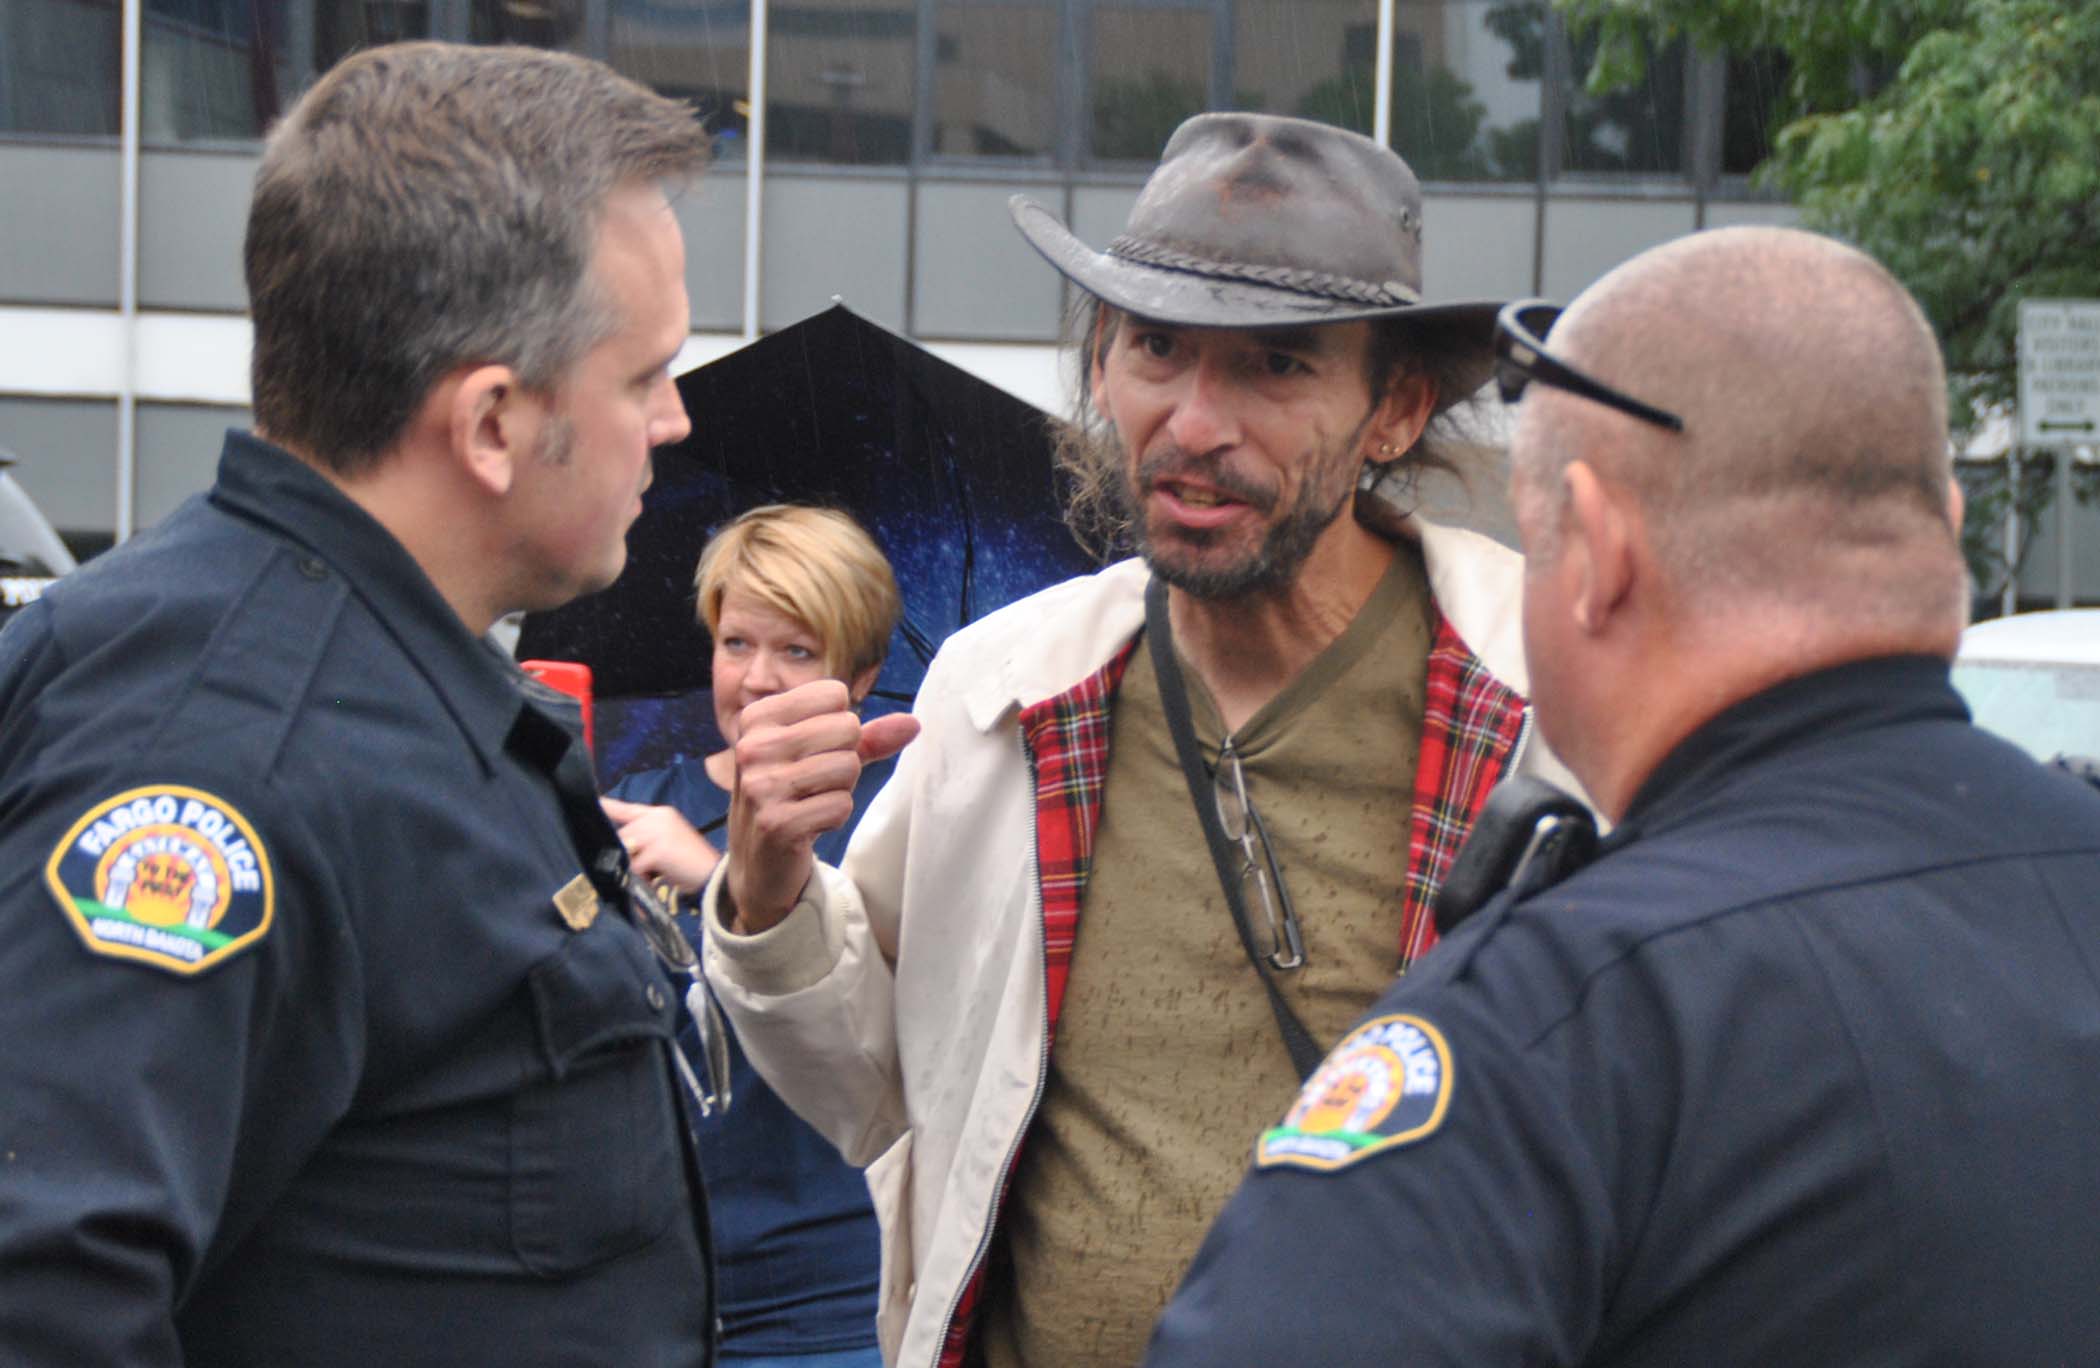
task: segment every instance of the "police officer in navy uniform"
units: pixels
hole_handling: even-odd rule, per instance
[[[662,187],[699,171],[705,140],[690,111],[573,55],[423,44],[366,51],[324,76],[268,140],[245,243],[255,331],[255,435],[229,434],[212,490],[63,582],[0,634],[0,1357],[10,1364],[398,1365],[481,1363],[687,1365],[711,1360],[713,1323],[704,1209],[672,1046],[674,994],[626,897],[624,853],[599,811],[581,744],[482,635],[503,612],[552,607],[615,578],[655,447],[689,430],[667,368],[689,333],[682,241]]]
[[[1940,358],[1925,318],[1888,273],[1852,249],[1795,230],[1737,229],[1696,235],[1641,255],[1591,287],[1554,327],[1552,306],[1511,306],[1499,326],[1508,390],[1529,381],[1514,437],[1512,494],[1528,556],[1524,626],[1540,727],[1616,825],[1594,862],[1556,883],[1499,894],[1382,998],[1254,1148],[1253,1166],[1156,1330],[1152,1368],[1284,1364],[1909,1364],[2090,1362],[2100,1339],[2100,1176],[2091,1140],[2100,1088],[2100,795],[1974,728],[1947,678],[1967,599]]]

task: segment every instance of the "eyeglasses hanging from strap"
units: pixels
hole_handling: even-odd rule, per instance
[[[1246,797],[1244,778],[1236,754],[1213,770],[1201,758],[1189,714],[1186,686],[1172,644],[1165,583],[1155,578],[1148,584],[1145,599],[1147,637],[1170,731],[1198,820],[1204,832],[1241,943],[1268,996],[1282,1041],[1301,1080],[1310,1076],[1325,1054],[1284,998],[1275,980],[1275,972],[1304,964],[1302,935],[1262,822]],[[1249,915],[1243,887],[1254,870],[1260,899],[1270,920],[1270,948],[1265,954],[1260,948]],[[1232,791],[1229,799],[1220,795],[1228,782]],[[1237,815],[1228,822],[1227,802]],[[1239,836],[1230,835],[1236,821]]]
[[[1225,737],[1217,765],[1213,769],[1215,803],[1225,838],[1239,847],[1242,862],[1240,877],[1243,900],[1260,905],[1265,913],[1269,936],[1268,963],[1278,970],[1294,970],[1306,962],[1302,930],[1263,820],[1248,795],[1242,760],[1232,736]],[[1250,899],[1243,890],[1254,889]]]
[[[727,1030],[720,1011],[701,971],[698,956],[669,908],[656,892],[630,873],[627,882],[631,917],[659,959],[676,974],[689,979],[684,999],[701,1043],[706,1083],[697,1078],[684,1049],[673,1044],[672,1054],[685,1083],[704,1117],[728,1110],[732,1100]]]

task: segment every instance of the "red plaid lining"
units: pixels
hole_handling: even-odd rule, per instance
[[[1047,1027],[1053,1040],[1069,971],[1079,913],[1105,786],[1112,700],[1141,636],[1136,637],[1100,670],[1066,692],[1022,710],[1017,720],[1034,768],[1037,815],[1037,863],[1043,913]],[[939,1368],[960,1368],[982,1291],[983,1267],[973,1272],[960,1297],[938,1361]],[[1003,1177],[999,1205],[1003,1204],[1009,1173]]]
[[[1463,839],[1495,783],[1501,779],[1524,725],[1526,700],[1494,678],[1438,610],[1427,670],[1425,708],[1410,822],[1410,845],[1398,964],[1402,971],[1435,943],[1436,935],[1429,906]]]
[[[1044,919],[1047,1017],[1053,1038],[1067,979],[1084,885],[1090,869],[1092,842],[1098,824],[1108,762],[1109,725],[1113,696],[1141,637],[1133,639],[1103,668],[1071,690],[1021,711],[1018,722],[1033,760],[1036,781],[1038,870]]]

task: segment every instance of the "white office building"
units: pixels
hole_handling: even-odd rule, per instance
[[[1569,296],[1633,252],[1705,225],[1793,221],[1792,209],[1752,186],[1746,174],[1765,151],[1778,74],[1761,55],[1656,51],[1642,87],[1599,100],[1579,90],[1585,53],[1538,0],[475,0],[7,0],[0,8],[0,446],[20,458],[14,474],[75,547],[93,550],[150,523],[210,481],[222,427],[246,422],[248,350],[239,245],[259,134],[316,73],[358,46],[405,37],[524,42],[584,51],[697,106],[719,135],[717,166],[678,206],[687,233],[696,361],[843,299],[863,315],[1044,406],[1059,407],[1060,280],[1010,228],[1004,204],[1015,191],[1040,199],[1097,246],[1115,235],[1163,138],[1183,116],[1211,107],[1304,114],[1382,134],[1412,162],[1427,186],[1426,276],[1433,297]],[[136,61],[127,61],[124,32],[137,26]]]

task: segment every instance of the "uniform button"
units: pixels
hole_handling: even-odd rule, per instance
[[[297,566],[299,572],[306,578],[313,581],[326,580],[328,573],[327,566],[319,557],[309,555],[300,559]]]
[[[665,994],[659,985],[652,983],[646,987],[645,995],[647,1002],[653,1010],[662,1010],[666,1003]]]

